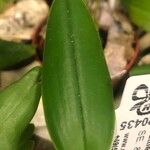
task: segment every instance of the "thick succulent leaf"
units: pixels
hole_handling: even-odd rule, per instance
[[[112,90],[111,83],[104,57],[99,36],[92,19],[83,1],[81,0],[55,0],[52,6],[47,28],[46,42],[44,55],[43,78],[43,98],[46,120],[49,131],[57,149],[60,150],[109,150],[112,138],[114,127],[114,114]]]
[[[21,43],[9,42],[0,40],[0,70],[5,69],[18,64],[23,62],[31,58],[35,55],[36,52],[34,47],[30,45],[28,45]]]
[[[131,71],[130,72],[130,76],[140,75],[149,74],[150,74],[150,65],[145,65],[141,66],[137,66],[133,67]]]
[[[12,84],[2,91],[0,93],[0,149],[7,150],[18,150],[18,147],[24,143],[29,140],[29,136],[30,138],[33,131],[33,126],[28,126],[37,108],[41,94],[40,73],[40,68],[36,67],[29,72],[19,80]],[[28,135],[27,133],[28,130]]]
[[[3,11],[7,4],[6,0],[1,0],[0,3],[0,13]]]
[[[17,0],[0,0],[0,13],[10,4],[16,1]]]
[[[20,140],[19,138],[19,143],[18,150],[33,150],[34,146],[34,141],[32,139],[33,134],[34,130],[34,125],[33,124],[29,124],[22,134]]]
[[[133,22],[137,25],[145,30],[150,32],[150,1],[148,0],[122,0],[123,3],[125,7],[126,8],[129,15]]]

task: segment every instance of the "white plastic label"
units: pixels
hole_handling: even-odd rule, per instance
[[[116,131],[112,145],[111,150],[150,150],[150,75],[141,75],[139,76],[135,76],[131,77],[127,80],[123,95],[120,106],[116,111]]]

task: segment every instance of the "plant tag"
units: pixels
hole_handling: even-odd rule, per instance
[[[112,145],[111,150],[150,150],[150,75],[140,75],[138,76],[134,76],[129,78],[126,83],[120,106],[116,111],[116,131]]]

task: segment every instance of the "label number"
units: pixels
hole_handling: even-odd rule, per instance
[[[122,130],[136,128],[141,125],[142,126],[150,125],[150,120],[147,118],[142,119],[144,120],[138,120],[140,119],[135,120],[131,120],[127,122],[128,121],[123,121],[120,125],[120,130]]]

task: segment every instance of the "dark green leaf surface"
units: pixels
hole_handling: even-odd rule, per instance
[[[123,3],[125,7],[126,8],[129,15],[133,22],[137,25],[145,30],[150,32],[150,1],[148,0],[122,0]]]
[[[0,92],[0,150],[23,150],[28,146],[30,142],[30,138],[33,132],[33,125],[29,125],[30,122],[37,108],[41,94],[40,75],[40,68],[36,67],[29,72],[19,80],[11,85],[7,87],[7,88]],[[32,146],[31,143],[30,146]]]
[[[95,28],[93,21],[85,5],[82,0],[55,0],[52,6],[51,13],[48,23],[47,30],[46,43],[44,55],[43,80],[43,100],[46,119],[49,131],[57,149],[60,150],[109,150],[112,138],[114,127],[114,121],[115,119],[114,114],[112,90],[111,83],[104,57],[98,33]]]
[[[14,2],[16,0],[0,0],[0,13],[10,4]]]
[[[130,72],[130,76],[141,75],[150,74],[150,65],[144,65],[142,66],[137,66],[133,67],[131,71]]]
[[[34,56],[36,52],[34,47],[30,45],[28,45],[21,43],[17,43],[4,41],[0,40],[0,70],[5,69],[9,67],[13,66],[22,62]]]

